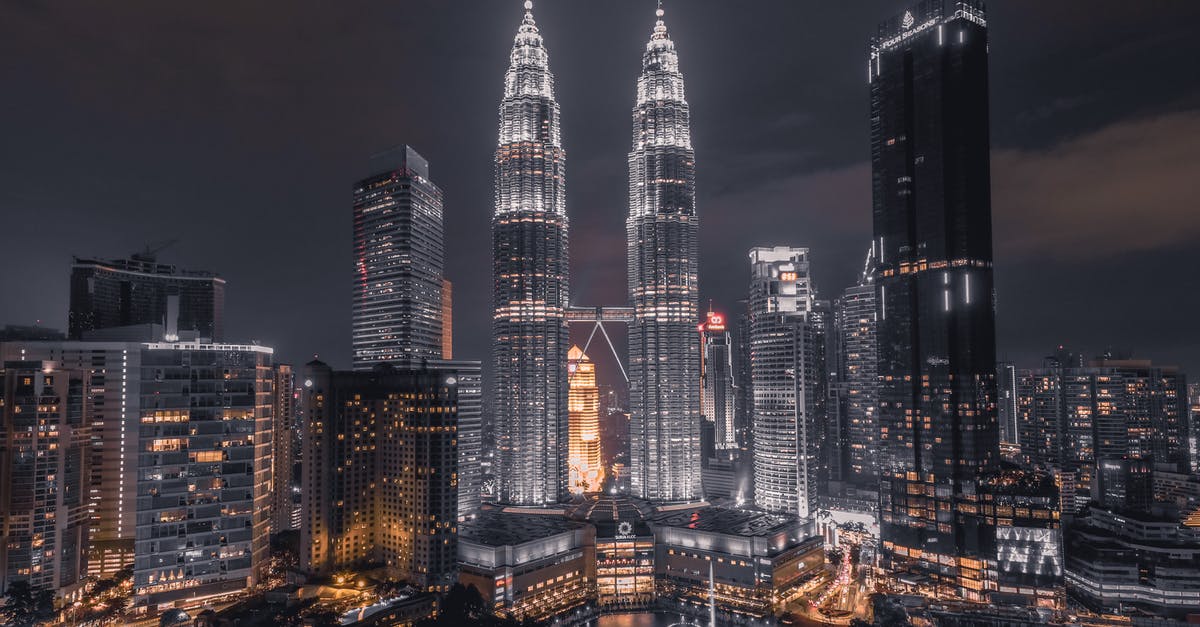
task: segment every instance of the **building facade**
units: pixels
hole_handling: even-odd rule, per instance
[[[420,365],[401,369],[382,363],[370,371],[337,372],[317,360],[305,366],[302,398],[304,419],[303,522],[301,529],[301,570],[326,575],[341,569],[381,568],[389,578],[405,581],[427,592],[445,592],[455,582],[459,501],[458,484],[459,372],[454,362],[427,361]]]
[[[353,363],[355,369],[366,370],[381,362],[408,362],[421,359],[440,359],[443,355],[443,282],[444,248],[442,190],[429,179],[429,163],[410,146],[402,146],[372,157],[371,165],[378,172],[354,185],[353,220],[354,279],[352,321]]]
[[[702,342],[701,389],[701,410],[705,421],[713,425],[713,448],[717,450],[736,450],[738,446],[737,431],[735,421],[736,387],[734,383],[733,347],[731,335],[727,330],[725,316],[710,309],[705,320],[700,326]]]
[[[63,369],[55,361],[0,361],[0,591],[19,581],[27,581],[34,590],[50,590],[57,596],[71,596],[82,587],[87,567],[91,418],[88,411],[86,371]]]
[[[572,346],[568,354],[569,388],[569,490],[574,494],[599,491],[605,475],[602,463],[599,417],[599,390],[596,384],[595,365],[590,358],[576,346]]]
[[[272,454],[271,533],[298,529],[299,519],[299,486],[295,481],[295,469],[298,457],[299,435],[297,417],[298,393],[296,389],[294,368],[288,364],[275,364],[272,371]]]
[[[128,435],[137,441],[137,471],[133,586],[134,603],[152,612],[179,604],[201,604],[218,597],[239,593],[263,580],[268,565],[271,503],[273,374],[271,349],[259,346],[182,342],[152,342],[144,344],[140,363],[141,399],[138,430]]]
[[[877,415],[877,351],[876,329],[877,319],[874,283],[864,281],[845,290],[839,302],[840,357],[838,361],[842,395],[841,417],[846,433],[846,480],[848,484],[872,491],[878,490],[879,454],[879,433]]]
[[[629,327],[630,433],[630,475],[632,495],[655,501],[681,501],[700,497],[701,475],[699,381],[700,349],[694,326],[700,322],[698,304],[698,219],[695,203],[695,158],[690,137],[690,115],[677,53],[658,8],[658,18],[644,52],[633,116],[632,150],[629,154],[629,214],[626,222],[628,287],[635,318]]]
[[[569,274],[568,225],[565,201],[565,158],[560,131],[560,114],[547,52],[528,3],[513,46],[500,109],[499,142],[495,157],[495,210],[492,222],[494,289],[492,397],[495,426],[497,497],[502,502],[525,505],[556,502],[567,494],[568,466],[567,354],[570,341],[566,319]]]
[[[991,604],[1037,607],[1058,610],[1065,608],[1063,540],[1059,493],[1053,475],[1047,472],[1007,468],[988,477],[980,485],[980,510],[989,524],[996,529],[996,571],[991,577],[996,583],[989,597]]]
[[[822,373],[819,357],[823,349],[811,316],[815,301],[811,279],[808,250],[804,248],[753,248],[749,253],[751,268],[750,308],[750,366],[753,396],[753,451],[755,504],[768,511],[792,514],[805,519],[816,511],[821,461],[817,414],[818,380]]]
[[[183,270],[171,265],[157,263],[152,250],[123,259],[108,260],[84,258],[74,258],[70,281],[69,338],[79,340],[87,331],[146,324],[161,324],[169,337],[177,335],[182,331],[193,331],[201,337],[222,341],[224,333],[224,306],[225,280],[208,272]]]
[[[882,23],[871,41],[868,63],[874,228],[877,254],[876,275],[881,478],[880,497],[882,559],[885,569],[930,578],[937,593],[978,600],[985,596],[989,560],[994,559],[994,530],[977,516],[977,482],[996,468],[1000,457],[996,410],[994,305],[993,301],[988,94],[988,35],[982,0],[928,0]]]

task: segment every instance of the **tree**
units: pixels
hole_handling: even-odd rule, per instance
[[[35,589],[26,581],[16,581],[11,584],[6,594],[6,602],[0,609],[0,616],[6,620],[4,624],[16,627],[24,627],[36,625],[40,622],[52,619],[55,614],[53,605],[54,595],[52,591]]]

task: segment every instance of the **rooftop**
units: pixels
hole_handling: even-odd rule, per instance
[[[752,537],[763,537],[774,534],[782,528],[796,523],[796,517],[779,514],[774,514],[755,510],[718,507],[707,507],[696,509],[660,513],[651,517],[652,524],[663,526],[685,528],[715,533]]]
[[[560,514],[522,514],[505,512],[497,510],[482,510],[475,519],[459,527],[459,539],[495,547],[510,545],[518,545],[566,532],[573,531],[587,527],[585,523],[570,520]]]

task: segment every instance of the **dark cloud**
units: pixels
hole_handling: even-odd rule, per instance
[[[446,191],[448,274],[455,283],[457,355],[486,359],[489,345],[491,170],[502,76],[520,12],[520,0],[165,2],[157,0],[11,0],[0,4],[0,247],[6,263],[0,275],[0,322],[65,325],[69,255],[120,256],[167,237],[182,238],[163,260],[226,276],[230,335],[267,341],[293,362],[316,352],[339,366],[349,363],[350,189],[371,153],[408,142],[430,159],[433,179]],[[1200,329],[1185,313],[1200,310],[1195,239],[1195,159],[1184,151],[1200,106],[1194,39],[1200,3],[1159,0],[1142,2],[1005,0],[989,6],[1000,353],[1033,360],[1058,341],[1095,351],[1111,343],[1200,370]],[[903,2],[843,2],[667,0],[667,21],[682,53],[698,161],[702,297],[729,311],[746,290],[745,250],[757,244],[810,246],[820,287],[831,297],[856,278],[870,234],[868,99],[864,70],[867,39],[881,19],[901,10]],[[654,5],[650,0],[537,1],[537,16],[549,46],[564,118],[573,275],[572,300],[580,305],[623,302],[626,165],[634,84]]]

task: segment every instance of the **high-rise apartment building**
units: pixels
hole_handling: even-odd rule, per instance
[[[548,53],[532,14],[532,1],[525,2],[525,14],[514,41],[500,107],[499,139],[495,159],[495,209],[492,222],[494,288],[492,396],[499,501],[530,506],[557,501],[567,494],[568,466],[567,356],[569,339],[566,317],[569,272],[568,227],[565,199],[565,152],[562,147],[559,106],[554,96],[554,78],[549,68]]]
[[[1080,366],[1078,361],[1055,356],[1046,359],[1041,369],[1018,372],[1018,423],[1022,462],[1028,465],[1062,473],[1065,494],[1075,496],[1063,509],[1070,514],[1094,498],[1110,504],[1115,502],[1148,504],[1152,500],[1150,472],[1157,463],[1185,470],[1190,468],[1191,458],[1187,436],[1189,429],[1185,404],[1186,384],[1183,374],[1173,367],[1157,366],[1148,361],[1099,359]]]
[[[272,373],[272,458],[271,533],[276,533],[295,529],[298,521],[299,491],[294,479],[299,440],[297,417],[297,406],[298,394],[295,383],[295,373],[291,364],[275,364]]]
[[[812,286],[808,250],[804,248],[752,248],[749,254],[751,269],[750,306],[750,367],[754,399],[753,432],[754,494],[756,504],[764,510],[793,514],[805,519],[815,514],[820,464],[820,445],[816,412],[816,391],[821,373],[819,359],[822,349],[811,315],[815,300]]]
[[[568,354],[569,390],[569,490],[574,494],[599,491],[604,478],[604,470],[602,465],[599,417],[599,390],[596,384],[595,364],[578,346],[572,346]]]
[[[0,590],[7,591],[12,583],[25,580],[35,589],[52,591],[57,596],[68,596],[81,589],[86,571],[90,445],[90,417],[87,404],[85,372],[64,369],[53,361],[9,361],[0,363]]]
[[[653,501],[691,500],[701,495],[701,474],[699,382],[700,348],[694,325],[699,324],[698,291],[698,219],[695,202],[695,157],[690,138],[690,113],[675,45],[667,33],[662,8],[644,51],[633,116],[632,150],[629,154],[629,214],[626,222],[628,287],[635,318],[629,327],[630,429],[630,477],[632,494]]]
[[[381,362],[409,362],[414,360],[443,358],[443,271],[444,259],[442,191],[429,178],[429,163],[410,146],[402,146],[372,157],[371,164],[377,173],[358,182],[354,188],[353,213],[354,286],[353,295],[353,362],[355,369],[366,370]]]
[[[699,328],[702,339],[701,392],[701,410],[705,421],[712,424],[714,432],[714,449],[719,450],[731,450],[739,448],[735,420],[735,393],[733,357],[734,347],[723,315],[709,310],[705,322]]]
[[[143,343],[140,362],[141,393],[138,428],[126,436],[137,441],[136,476],[136,498],[133,587],[135,604],[155,610],[239,593],[263,580],[268,565],[271,503],[273,374],[272,349],[255,345],[216,344],[185,341]]]
[[[382,363],[370,371],[337,372],[317,360],[305,366],[302,397],[304,421],[303,520],[301,527],[301,569],[325,575],[343,569],[382,564],[389,576],[406,581],[426,591],[445,592],[457,580],[459,372],[455,362],[429,361],[399,368]],[[463,364],[477,374],[477,362]]]
[[[884,567],[893,572],[910,570],[930,581],[935,593],[980,601],[986,594],[995,531],[977,515],[977,483],[997,467],[999,452],[996,413],[994,303],[993,293],[988,96],[988,34],[982,0],[927,0],[882,23],[871,41],[868,65],[874,228],[877,252],[876,284],[881,468],[881,551]]]
[[[193,331],[201,337],[222,341],[224,333],[224,304],[225,280],[208,272],[182,270],[172,265],[157,263],[154,252],[149,250],[126,259],[109,260],[74,258],[70,279],[69,338],[81,339],[85,332],[116,327],[150,324],[162,325],[168,337],[178,336],[180,332]]]

